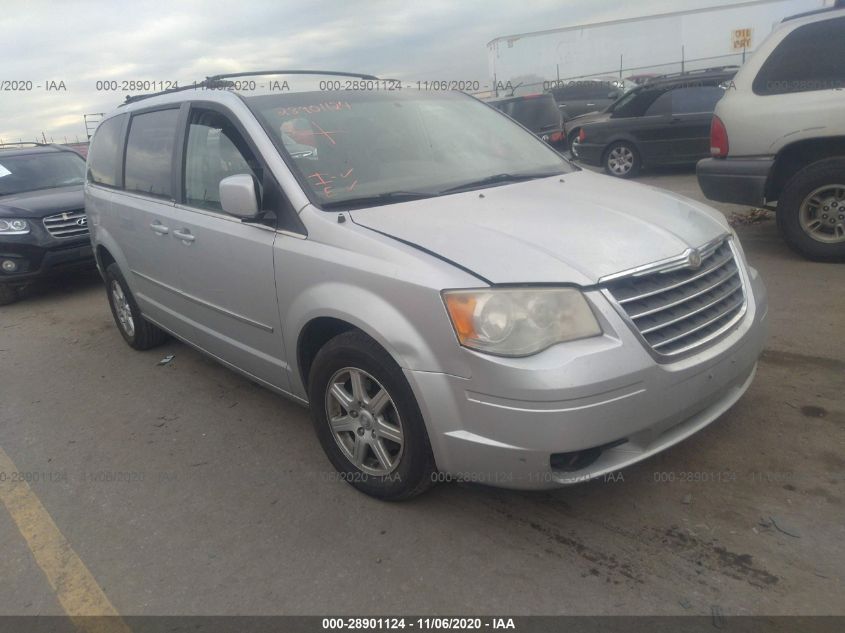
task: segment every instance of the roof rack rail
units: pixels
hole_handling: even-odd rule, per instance
[[[32,146],[36,147],[43,146],[48,146],[52,144],[37,142],[30,142],[20,141],[18,142],[0,143],[0,147],[11,147]]]
[[[821,8],[800,13],[788,16],[782,19],[781,23],[787,22],[793,20],[838,10],[845,8],[845,1],[841,0],[836,0],[835,5]]]
[[[737,70],[741,67],[737,65],[725,65],[723,66],[718,66],[672,73],[663,74],[648,78],[645,83],[647,84],[675,78],[685,77],[690,75],[694,75],[710,73],[725,72],[732,70]]]
[[[274,70],[250,71],[212,75],[202,81],[187,85],[171,88],[156,92],[133,96],[127,96],[121,106],[156,96],[200,88],[213,89],[222,89],[231,87],[235,84],[230,80],[235,78],[268,75],[318,75],[341,76],[370,80],[378,80],[377,76],[366,74],[335,71],[303,70],[296,69],[292,70]]]

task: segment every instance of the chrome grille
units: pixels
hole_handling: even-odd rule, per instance
[[[49,216],[43,219],[44,225],[48,232],[53,236],[59,238],[63,238],[83,236],[88,234],[87,219],[84,209],[77,209]]]
[[[654,352],[661,355],[672,356],[687,352],[714,340],[739,320],[744,312],[745,298],[742,273],[739,269],[730,239],[724,238],[695,251],[701,258],[700,266],[690,266],[688,253],[677,261],[668,262],[655,268],[622,276],[615,276],[602,284],[604,288],[619,309]]]

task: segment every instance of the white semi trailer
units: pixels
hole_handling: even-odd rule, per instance
[[[552,81],[566,81],[589,77],[627,77],[639,75],[672,73],[709,67],[740,64],[783,18],[832,5],[834,0],[755,0],[719,6],[557,28],[548,30],[497,37],[487,44],[489,70],[494,86],[519,86],[515,94],[546,88]]]

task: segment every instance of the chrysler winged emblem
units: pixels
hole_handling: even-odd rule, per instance
[[[694,270],[699,268],[702,262],[702,258],[700,252],[696,249],[692,249],[689,254],[687,260],[687,267]]]

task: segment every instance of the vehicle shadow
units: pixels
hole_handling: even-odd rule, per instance
[[[46,279],[37,280],[19,291],[19,302],[26,301],[50,300],[59,299],[85,290],[89,290],[102,284],[102,280],[97,269],[92,267],[91,269]]]

